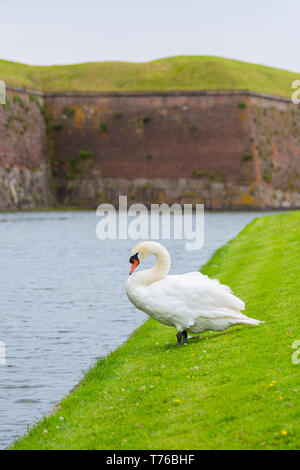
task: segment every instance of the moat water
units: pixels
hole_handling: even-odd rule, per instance
[[[48,412],[83,376],[84,372],[99,358],[117,347],[146,319],[146,315],[134,308],[128,301],[124,289],[129,270],[129,253],[136,242],[131,240],[119,241],[100,241],[96,236],[95,230],[98,220],[92,211],[66,212],[0,213],[0,340],[6,349],[6,364],[0,364],[0,448],[4,448],[38,419]],[[248,223],[257,216],[266,215],[261,212],[238,212],[234,213],[205,213],[205,243],[201,251],[184,251],[184,241],[163,241],[172,256],[171,274],[198,270],[211,256],[215,250],[232,238]]]

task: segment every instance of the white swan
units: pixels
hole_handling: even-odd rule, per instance
[[[135,269],[149,254],[155,254],[157,263],[150,269],[135,273],[129,277],[126,286],[126,292],[129,299],[135,306],[163,324],[177,328],[177,345],[181,344],[182,337],[185,344],[187,340],[187,332],[194,333],[200,333],[207,330],[221,331],[238,324],[257,325],[262,322],[246,316],[240,312],[245,306],[244,302],[233,295],[229,287],[221,284],[217,279],[211,279],[197,271],[181,275],[168,275],[171,263],[169,252],[158,242],[142,242],[132,250],[130,260],[131,266],[130,275]]]

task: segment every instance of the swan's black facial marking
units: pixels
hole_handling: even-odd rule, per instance
[[[140,263],[138,256],[138,253],[134,254],[136,255],[131,256],[129,261],[132,265],[131,270],[130,268],[130,273],[128,274],[132,274],[133,272]]]
[[[134,254],[136,255],[131,256],[129,261],[132,265],[134,262],[134,260],[137,260],[139,264],[139,262],[138,253]]]

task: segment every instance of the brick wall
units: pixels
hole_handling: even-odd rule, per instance
[[[103,200],[117,202],[118,194],[128,194],[131,199],[147,203],[164,201],[173,202],[203,202],[210,208],[279,207],[300,207],[300,108],[287,100],[248,92],[157,92],[153,93],[98,93],[46,94],[31,101],[28,94],[23,99],[31,111],[21,111],[31,119],[28,129],[0,145],[0,154],[5,156],[5,165],[33,167],[38,163],[50,161],[58,205],[95,206]]]
[[[43,113],[43,97],[23,91],[11,89],[7,89],[6,104],[0,106],[0,209],[28,209],[38,207],[48,207],[54,205],[54,196],[51,185],[51,173],[48,161],[48,152],[44,118]]]

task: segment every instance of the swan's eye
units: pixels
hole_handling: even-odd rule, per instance
[[[140,262],[138,258],[138,253],[134,254],[136,255],[131,256],[129,261],[132,265],[131,269],[130,270],[130,274],[132,274],[135,269],[139,264]]]

